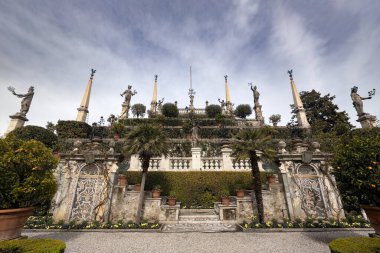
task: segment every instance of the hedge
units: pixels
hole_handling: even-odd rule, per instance
[[[332,241],[329,245],[330,251],[333,253],[371,253],[380,252],[380,238],[357,237],[349,237],[345,238],[339,238]]]
[[[162,196],[168,196],[169,192],[172,191],[176,192],[178,201],[182,202],[182,207],[195,207],[208,208],[213,207],[213,202],[220,201],[220,195],[223,190],[229,190],[230,195],[235,195],[235,186],[239,184],[246,189],[251,189],[252,180],[252,176],[251,172],[213,172],[202,171],[198,172],[148,172],[145,190],[151,190],[156,185],[161,185]],[[133,184],[140,183],[141,179],[141,172],[129,171],[125,173],[127,176],[128,184]],[[265,173],[262,173],[262,182],[265,183],[266,181]]]
[[[32,139],[37,140],[41,142],[46,146],[53,149],[55,146],[57,142],[57,136],[52,132],[42,127],[30,125],[24,127],[18,128],[12,131],[10,134],[14,135],[18,138],[27,141]]]
[[[61,253],[65,251],[66,246],[64,242],[60,240],[50,239],[22,239],[18,240],[5,241],[0,242],[0,253],[42,253],[40,252],[49,253]]]
[[[56,127],[57,133],[59,138],[88,138],[91,136],[92,128],[91,126],[84,122],[74,121],[63,121],[59,120]]]

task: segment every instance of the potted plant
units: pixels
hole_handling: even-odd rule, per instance
[[[139,184],[135,184],[135,189],[134,190],[139,192],[141,189],[141,184],[137,183]]]
[[[160,198],[161,188],[161,186],[159,185],[155,185],[154,187],[153,185],[152,194],[152,198]]]
[[[360,129],[351,132],[342,137],[340,141],[334,150],[334,157],[332,163],[334,167],[333,173],[336,179],[338,188],[342,194],[342,200],[345,205],[345,208],[349,207],[352,209],[359,209],[359,206],[364,209],[369,219],[377,234],[380,235],[380,186],[379,182],[380,178],[380,129],[376,128],[370,130]]]
[[[235,186],[236,196],[239,198],[243,198],[245,195],[245,191],[242,185],[240,184],[236,184]]]
[[[267,173],[267,180],[268,184],[275,184],[277,179],[276,175],[273,173]]]
[[[224,189],[222,189],[219,194],[220,196],[222,205],[227,206],[229,206],[230,202],[230,191],[226,188]]]
[[[167,202],[169,206],[174,206],[176,205],[177,193],[174,191],[170,191],[169,195],[167,199]]]
[[[57,167],[58,159],[53,155],[51,149],[47,148],[41,142],[34,140],[24,141],[11,136],[4,139],[0,139],[0,230],[0,241],[17,238],[21,236],[21,231],[27,219],[33,213],[33,207],[48,207],[57,188],[53,174],[53,170]]]
[[[270,116],[269,119],[271,123],[272,123],[274,127],[276,127],[279,121],[280,123],[281,119],[281,115],[279,114],[274,114]]]
[[[128,184],[127,176],[123,174],[119,174],[118,177],[118,186],[126,187]]]

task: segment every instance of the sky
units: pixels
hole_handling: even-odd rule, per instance
[[[27,125],[45,126],[48,120],[55,123],[59,120],[74,120],[92,69],[96,69],[91,94],[88,123],[97,122],[101,116],[107,117],[111,114],[120,115],[123,98],[119,95],[130,85],[138,92],[132,99],[131,104],[142,103],[149,108],[153,92],[154,75],[158,74],[158,98],[168,102],[178,101],[178,107],[183,108],[189,104],[188,90],[190,83],[189,67],[192,66],[192,84],[196,93],[194,103],[196,108],[204,108],[206,99],[211,104],[218,104],[218,98],[225,99],[224,76],[228,75],[231,103],[253,105],[253,96],[248,83],[252,83],[258,87],[263,114],[267,123],[271,114],[282,114],[280,125],[285,125],[291,118],[290,106],[293,102],[287,70],[293,69],[293,76],[299,91],[317,90],[323,95],[336,95],[334,102],[349,115],[351,123],[359,127],[350,96],[352,86],[359,86],[358,93],[363,97],[374,88],[380,90],[380,0],[294,0],[290,1],[208,0],[179,1],[175,0],[101,1],[59,0],[0,0],[0,135],[5,132],[10,121],[9,116],[19,111],[21,99],[13,96],[6,88],[13,85],[17,93],[25,94],[32,84],[35,88],[35,94],[28,115]],[[380,94],[376,94],[373,99],[364,101],[364,111],[380,118]]]

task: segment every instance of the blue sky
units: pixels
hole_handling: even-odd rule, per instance
[[[89,123],[99,120],[100,116],[120,113],[123,100],[119,94],[131,84],[139,93],[132,98],[132,103],[144,103],[148,108],[152,97],[154,75],[158,74],[158,98],[164,97],[166,102],[178,101],[180,107],[188,106],[189,66],[193,69],[193,87],[196,91],[195,102],[196,107],[204,107],[206,101],[217,103],[218,98],[224,99],[224,75],[228,74],[232,102],[236,105],[246,103],[253,105],[253,98],[248,83],[253,82],[260,90],[263,113],[267,123],[270,115],[277,113],[283,115],[280,125],[284,125],[291,119],[289,105],[293,103],[287,70],[292,68],[298,91],[315,89],[323,94],[337,95],[335,101],[341,110],[346,110],[355,126],[356,115],[350,96],[350,88],[355,85],[359,86],[359,94],[364,96],[375,87],[380,91],[380,1],[331,0],[269,1],[202,1],[153,0],[149,1],[77,1],[1,0],[0,7],[0,134],[5,131],[10,120],[8,116],[20,110],[20,100],[7,91],[7,86],[14,86],[17,93],[25,93],[30,85],[35,85],[35,96],[28,114],[29,124],[44,126],[49,121],[74,119],[92,68],[96,69],[90,103]],[[364,110],[380,118],[380,93],[374,99],[365,101]]]

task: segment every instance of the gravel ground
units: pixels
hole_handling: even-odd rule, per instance
[[[360,236],[368,236],[368,231],[352,231],[316,232],[293,232],[271,233],[244,233],[240,232],[230,233],[201,233],[197,232],[189,233],[157,233],[135,232],[37,232],[28,232],[22,234],[32,238],[53,238],[65,241],[67,246],[66,253],[91,253],[95,252],[110,253],[126,252],[131,253],[138,252],[161,253],[203,252],[207,253],[218,252],[279,252],[289,252],[293,253],[298,252],[330,252],[327,244],[337,237]]]

